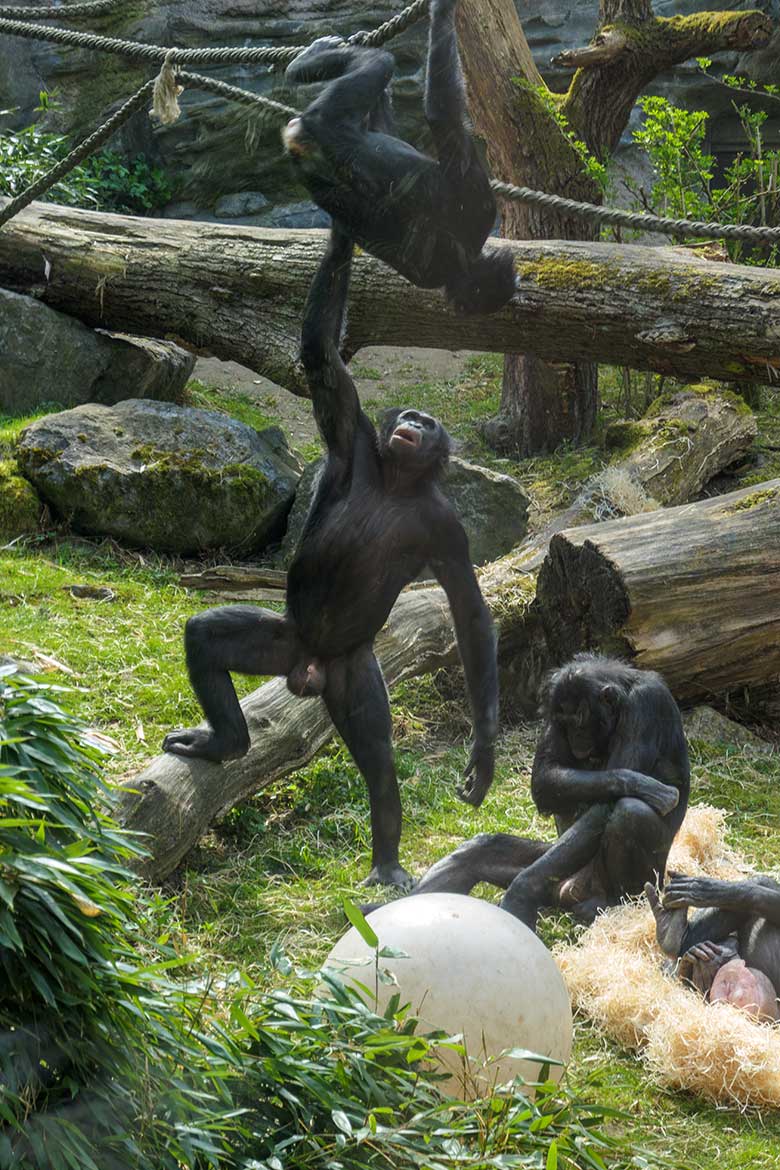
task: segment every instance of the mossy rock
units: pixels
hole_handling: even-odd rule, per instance
[[[0,543],[5,543],[26,534],[35,532],[39,525],[41,510],[41,501],[37,493],[30,483],[22,477],[14,460],[0,460]]]
[[[280,536],[302,468],[279,428],[271,427],[260,432],[227,416],[208,411],[143,400],[129,400],[111,408],[90,404],[35,420],[20,436],[18,451],[19,465],[56,514],[88,534],[112,536],[129,544],[180,554],[222,548],[252,553]]]

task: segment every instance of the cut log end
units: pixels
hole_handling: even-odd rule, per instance
[[[580,650],[598,647],[605,652],[623,657],[630,656],[630,646],[619,633],[630,613],[630,600],[619,570],[590,540],[578,546],[559,534],[551,539],[548,556],[541,567],[535,607],[538,611],[553,661],[564,662]]]

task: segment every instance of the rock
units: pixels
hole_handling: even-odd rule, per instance
[[[451,457],[442,485],[444,493],[456,508],[468,536],[472,562],[476,565],[482,565],[506,553],[526,535],[528,498],[518,483],[510,477],[468,462],[458,457]],[[325,461],[321,459],[307,465],[301,478],[288,521],[287,530],[276,560],[277,565],[288,567],[292,559]]]
[[[21,476],[15,462],[10,459],[2,459],[0,463],[0,544],[7,543],[23,535],[35,532],[39,524],[42,507],[40,498],[29,482]]]
[[[222,414],[163,403],[131,399],[112,407],[91,404],[41,418],[22,431],[17,452],[21,468],[56,513],[87,534],[112,536],[128,543],[176,553],[195,552],[222,547],[252,553],[278,535],[290,506],[302,467],[277,426],[261,432]]]
[[[739,747],[747,747],[763,752],[773,752],[773,746],[746,727],[728,718],[716,710],[708,706],[698,706],[684,713],[683,718],[687,738]]]
[[[195,357],[173,343],[92,330],[76,319],[54,310],[34,299],[0,289],[0,410],[19,415],[34,412],[41,404],[54,401],[64,406],[73,406],[87,402],[115,403],[129,397],[174,400],[180,395],[194,367]]]
[[[256,215],[268,205],[269,201],[262,193],[253,191],[245,191],[239,193],[227,195],[219,198],[214,208],[214,214],[219,218],[228,218],[233,219]]]
[[[296,186],[280,146],[278,119],[199,90],[185,90],[181,98],[182,118],[167,126],[155,125],[143,110],[129,121],[111,145],[132,158],[140,154],[163,168],[176,187],[176,216],[213,220],[223,199],[260,194],[276,207],[278,215],[293,214],[292,226],[315,226],[299,204],[305,193]],[[377,26],[399,12],[398,0],[375,0],[367,6],[335,0],[289,0],[285,5],[258,5],[242,0],[227,4],[219,0],[159,0],[154,5],[123,4],[83,26],[109,36],[183,48],[305,44],[319,36],[335,32],[345,36]],[[142,62],[7,36],[0,41],[0,87],[4,106],[15,108],[4,123],[18,129],[33,123],[41,89],[57,90],[58,102],[44,117],[45,128],[66,132],[81,140],[147,78],[150,71]],[[597,0],[574,5],[545,0],[528,0],[518,7],[530,48],[545,79],[558,92],[569,84],[572,73],[550,68],[549,60],[563,50],[587,45],[596,29],[599,6]],[[690,109],[707,109],[712,115],[710,129],[714,151],[745,149],[730,89],[705,78],[691,61],[656,78],[651,89]],[[392,96],[402,135],[410,141],[426,145],[422,100],[427,21],[423,20],[387,44],[397,60]],[[302,108],[314,94],[316,86],[285,89],[282,73],[252,65],[228,64],[219,68],[219,79]],[[769,46],[757,53],[717,55],[716,70],[746,74],[758,82],[776,82],[779,31]],[[656,16],[680,16],[703,9],[703,0],[656,0]],[[776,17],[779,0],[762,0],[761,7]],[[236,217],[255,223],[253,211]]]

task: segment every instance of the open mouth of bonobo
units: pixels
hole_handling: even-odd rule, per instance
[[[401,425],[394,430],[390,440],[390,446],[400,448],[415,448],[419,447],[421,440],[421,432],[416,428]]]

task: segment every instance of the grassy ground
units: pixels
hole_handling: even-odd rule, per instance
[[[114,739],[119,749],[108,767],[115,777],[134,773],[156,753],[165,730],[197,721],[199,714],[184,671],[180,634],[186,617],[202,608],[203,601],[177,586],[179,564],[153,556],[52,534],[0,551],[0,650],[49,669],[48,678],[74,687],[67,704]],[[267,962],[272,944],[280,941],[297,966],[316,966],[343,929],[341,897],[361,898],[358,880],[369,868],[368,808],[363,784],[344,750],[333,745],[308,767],[229,814],[197,848],[160,897],[161,929],[172,931],[211,968],[245,967],[263,983],[274,979]],[[522,834],[551,836],[551,826],[537,815],[529,798],[528,779],[536,728],[507,728],[500,743],[496,786],[479,813],[458,802],[453,789],[465,762],[468,721],[460,680],[447,677],[408,682],[394,692],[393,713],[406,823],[403,860],[416,873],[473,832],[510,829]],[[581,1019],[569,1077],[586,1097],[625,1109],[633,1119],[629,1132],[641,1147],[669,1157],[670,1165],[728,1169],[780,1166],[780,1119],[716,1109],[651,1083],[635,1056],[619,1050]],[[730,809],[730,841],[763,871],[780,868],[780,790],[775,759],[753,749],[694,742],[694,800]],[[460,384],[416,384],[413,401],[439,415],[472,455],[482,453],[474,422],[496,411],[498,395],[495,359],[473,358]],[[603,458],[599,446],[517,466],[499,462],[531,488],[541,512],[563,503]],[[267,405],[193,387],[193,402],[229,410],[248,421],[273,420]],[[774,475],[780,423],[777,411],[767,410],[760,479]],[[108,585],[117,594],[114,601],[75,599],[66,589],[75,582]],[[544,923],[546,941],[570,936],[576,929],[564,915]],[[10,442],[20,422],[0,419],[0,442]],[[611,395],[616,403],[625,388],[617,378]],[[371,410],[382,409],[384,394],[378,392]],[[760,473],[755,464],[741,472],[744,477]]]

